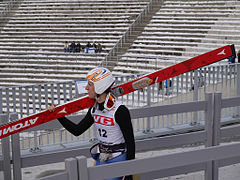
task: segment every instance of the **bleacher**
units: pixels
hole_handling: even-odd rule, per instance
[[[22,85],[35,83],[52,82],[85,78],[86,73],[101,62],[134,20],[150,0],[129,0],[92,0],[88,1],[84,0],[23,0],[19,6],[14,8],[7,24],[1,24],[0,43],[0,86]],[[239,2],[231,0],[226,3],[222,0],[211,1],[205,0],[198,0],[180,1],[166,0],[163,5],[151,19],[144,29],[141,35],[133,39],[133,43],[130,48],[120,50],[118,63],[114,70],[114,75],[148,72],[174,64],[227,44],[235,44],[236,49],[240,49],[237,31],[239,27],[237,21]],[[57,98],[62,101],[70,100],[66,95],[75,97],[71,90],[72,86],[64,84],[59,85],[47,84],[35,88],[30,86],[16,89],[7,88],[0,92],[3,100],[0,106],[4,106],[3,113],[11,108],[15,109],[19,107],[23,109],[20,113],[34,113],[44,108],[48,103],[57,102]],[[40,132],[40,136],[31,134],[29,141],[25,141],[28,147],[23,150],[29,154],[34,155],[34,159],[28,160],[29,164],[23,159],[19,161],[23,167],[62,161],[54,156],[44,159],[36,153],[42,153],[45,145],[51,149],[50,145],[59,145],[63,148],[73,148],[65,145],[69,139],[74,140],[63,131],[54,131],[47,129],[47,133]],[[129,108],[133,102],[143,106],[147,99],[136,98],[139,94],[143,97],[148,97],[152,103],[168,95],[170,104],[176,101],[173,96],[174,91],[180,94],[178,90],[189,92],[186,96],[193,97],[191,87],[192,89],[193,73],[186,77],[176,78],[174,84],[177,88],[169,94],[163,89],[164,85],[149,90],[153,95],[147,96],[146,91],[142,90],[135,94],[124,97]],[[65,41],[75,41],[85,45],[88,41],[92,43],[93,41],[102,43],[104,47],[102,54],[72,53],[63,53],[63,46]],[[208,83],[216,81],[230,91],[228,84],[235,85],[236,79],[231,76],[237,74],[233,68],[227,69],[219,67],[211,71],[218,73],[208,76]],[[159,118],[152,128],[154,130],[161,127],[170,131],[175,130],[175,122],[167,116]],[[145,118],[135,122],[137,131],[146,133],[148,137],[152,136],[145,125]],[[191,116],[192,122],[187,122],[188,115],[177,116],[176,126],[185,123],[191,126],[198,125]],[[217,85],[213,84],[213,89],[218,90]],[[143,128],[138,125],[143,120]],[[44,162],[35,160],[40,157]],[[220,74],[224,80],[219,81]],[[230,75],[230,81],[225,77]],[[185,96],[180,96],[181,102]],[[155,122],[149,118],[148,122]],[[197,14],[194,19],[193,12]],[[205,74],[211,70],[205,70]],[[12,99],[19,97],[17,101]],[[74,156],[67,151],[68,155]],[[66,93],[60,97],[62,92]],[[24,141],[20,144],[24,146]],[[48,95],[52,98],[47,99]],[[190,107],[194,109],[195,105]],[[157,143],[162,145],[165,143]]]
[[[8,4],[4,1],[0,1],[0,11],[2,11],[5,7],[6,4]]]
[[[240,48],[239,32],[240,26],[239,20],[240,12],[240,2],[234,0],[230,1],[220,0],[215,1],[199,0],[166,0],[161,8],[154,15],[141,34],[132,44],[126,52],[118,58],[118,64],[114,69],[114,74],[122,74],[122,72],[128,73],[151,72],[156,69],[172,65],[217,48],[229,44],[235,44],[236,50]],[[141,66],[141,62],[146,65]]]
[[[119,0],[115,1],[109,0],[72,0],[68,1],[64,0],[22,0],[13,8],[8,18],[9,22],[0,24],[1,33],[0,34],[0,86],[10,86],[36,83],[55,82],[67,80],[74,80],[84,78],[87,72],[91,69],[99,65],[139,14],[148,4],[150,0]],[[163,5],[155,6],[154,12],[149,14],[146,22],[140,25],[136,32],[140,31],[140,35],[131,37],[130,44],[124,44],[122,49],[118,51],[117,61],[113,70],[114,75],[120,75],[136,73],[151,72],[157,69],[163,68],[217,48],[229,44],[235,44],[236,50],[240,49],[240,43],[238,31],[240,27],[238,20],[240,13],[240,2],[235,0],[226,1],[224,0],[210,1],[206,0],[164,0]],[[63,53],[64,41],[73,42],[71,41],[80,42],[82,46],[89,42],[100,42],[103,46],[103,50],[101,54],[89,53]],[[4,6],[5,0],[0,5]]]
[[[5,24],[1,23],[0,46],[0,86],[10,86],[36,83],[53,82],[67,80],[71,80],[84,78],[89,69],[93,68],[100,64],[110,50],[139,13],[149,0],[138,1],[140,0],[117,0],[119,1],[105,0],[94,1],[92,0],[72,0],[68,1],[64,0],[24,0],[17,6],[12,9],[12,16],[8,17],[9,21]],[[85,46],[89,41],[92,45],[93,42],[100,43],[104,46],[101,54],[79,53],[63,53],[64,41],[73,42],[71,41],[79,42]]]

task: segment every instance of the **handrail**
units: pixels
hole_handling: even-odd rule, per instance
[[[105,60],[101,60],[103,61],[98,65],[100,66],[104,66],[102,65],[108,66],[108,63],[112,56],[115,56],[117,53],[119,48],[123,46],[123,42],[124,44],[130,36],[131,36],[133,31],[135,30],[137,26],[143,22],[143,18],[147,16],[152,8],[154,3],[158,3],[160,1],[162,2],[163,0],[150,0],[150,2],[148,4],[142,11],[135,20],[129,27],[118,41],[105,57]]]
[[[205,131],[191,132],[183,134],[146,139],[136,140],[136,151],[143,151],[176,146],[186,144],[198,143],[200,142],[205,143],[206,148],[204,151],[208,150],[211,146],[215,146],[219,145],[212,141],[213,138],[217,139],[235,136],[239,131],[240,126],[226,127],[221,128],[214,125],[220,123],[221,117],[216,115],[221,112],[221,109],[228,107],[235,107],[240,105],[240,96],[232,98],[222,98],[221,93],[207,93],[205,101],[200,101],[185,103],[176,104],[145,108],[141,109],[130,110],[133,117],[139,116],[144,117],[155,116],[156,114],[160,115],[169,114],[177,114],[180,112],[189,112],[203,110],[206,114],[205,119],[206,125]],[[23,156],[13,156],[13,161],[16,163],[22,162],[19,166],[14,166],[16,171],[21,172],[20,168],[35,166],[44,164],[60,162],[69,157],[75,157],[80,154],[84,156],[89,157],[89,146],[93,145],[90,141],[88,145],[84,145],[75,149],[70,150],[66,149],[60,151],[46,152],[39,154],[30,154]],[[223,166],[230,163],[234,164],[235,160],[230,158],[226,161],[221,161],[220,166]],[[16,154],[20,152],[19,144],[13,143],[13,150]],[[15,133],[13,140],[15,142],[19,142],[19,137]],[[202,170],[202,166],[198,166],[193,172]],[[226,148],[223,152],[229,151],[229,154],[231,154],[231,149]],[[10,161],[5,161],[8,166],[10,171]],[[178,168],[184,166],[183,160],[181,162]],[[121,175],[127,172],[121,168]],[[9,156],[9,152],[5,152],[4,157]],[[171,171],[171,175],[175,175],[175,171]],[[199,158],[204,156],[199,156],[195,155],[194,157]],[[6,146],[6,144],[11,141],[8,138],[8,142],[4,142]],[[150,173],[150,171],[140,172],[143,173]],[[210,162],[211,161],[216,159],[209,158]],[[147,159],[141,161],[149,160],[152,158],[147,158]],[[55,123],[54,126],[61,126]],[[131,170],[136,168],[139,166],[135,166]],[[4,169],[3,168],[0,164],[0,169]],[[61,175],[62,179],[66,178]],[[4,119],[3,115],[0,119]],[[211,133],[216,131],[219,133]],[[218,146],[219,148],[224,147],[222,146]],[[91,172],[92,175],[96,173]],[[89,170],[94,168],[90,167]],[[188,162],[194,162],[189,160]],[[1,163],[2,165],[4,158]],[[53,176],[58,176],[57,174]],[[78,118],[74,119],[77,120]],[[211,168],[207,169],[210,170]],[[82,168],[81,173],[82,175]]]

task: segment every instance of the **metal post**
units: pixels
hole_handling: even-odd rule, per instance
[[[198,88],[199,88],[198,86],[199,82],[198,71],[196,70],[194,70],[194,84],[193,88],[194,86],[193,95],[193,99],[194,101],[198,101]],[[196,125],[197,123],[198,118],[198,114],[197,113],[199,112],[193,112],[193,118],[191,124],[192,125]]]
[[[240,96],[240,63],[238,63],[237,66],[237,79],[236,92],[236,96]],[[239,117],[240,115],[240,106],[236,107],[236,116]]]
[[[205,124],[206,138],[206,142],[205,146],[208,147],[212,146],[213,142],[213,138],[212,140],[213,134],[213,128],[212,130],[213,124],[213,111],[214,107],[212,106],[214,106],[213,101],[213,93],[206,93],[205,96],[206,102],[207,100],[207,105],[205,113]]]
[[[61,103],[60,90],[60,83],[57,83],[57,104],[60,104]]]
[[[63,86],[63,93],[64,103],[68,102],[67,101],[67,96],[66,98],[67,94],[66,83],[64,81]]]
[[[12,144],[11,142],[12,148],[12,152],[13,168],[13,179],[16,180],[22,180],[21,163],[20,146],[20,144],[19,133],[16,133],[12,135],[11,138]],[[17,120],[18,118],[18,116],[15,112],[14,114],[10,114],[10,120],[13,121]]]
[[[88,177],[87,160],[85,156],[78,156],[80,157],[76,157],[76,158],[78,162],[78,174],[79,180],[86,180],[90,179]]]
[[[147,88],[147,106],[150,107],[151,105],[151,88],[149,85]],[[146,126],[145,133],[149,133],[150,131],[150,126],[151,122],[149,121],[151,121],[150,117],[147,117],[147,122]]]
[[[48,84],[44,84],[44,91],[45,103],[45,107],[48,107]]]
[[[17,112],[17,111],[16,108],[17,110],[16,106],[17,102],[16,104],[16,87],[13,87],[12,89],[12,93],[13,107],[13,112]]]
[[[207,105],[205,113],[205,124],[206,138],[206,142],[205,147],[211,147],[213,143],[213,138],[212,140],[213,134],[213,107],[213,94],[211,93],[206,93],[205,98],[207,102]],[[205,176],[205,180],[211,180],[212,176],[212,163],[211,161],[206,163]]]
[[[217,92],[215,93],[214,94],[214,128],[213,126],[214,130],[214,134],[213,145],[215,146],[220,144],[220,130],[221,114],[221,108],[222,104],[221,106],[222,100],[222,93],[218,92]]]
[[[23,117],[23,94],[22,87],[19,87],[19,97],[20,111],[20,116]]]
[[[6,137],[2,139],[2,147],[3,163],[3,175],[5,180],[10,180],[12,179],[11,172],[11,166],[10,149],[10,137]],[[3,123],[8,123],[8,115],[6,114],[1,114],[0,117],[0,122]],[[3,133],[2,131],[1,133]]]
[[[27,115],[29,115],[29,110],[30,112],[29,106],[30,102],[29,104],[29,87],[25,87],[26,91],[25,90],[26,94],[26,99],[25,97],[26,101],[26,105]]]
[[[72,81],[70,81],[69,84],[69,99],[70,101],[73,100],[73,95],[72,91],[73,93]],[[53,97],[54,100],[54,96],[52,95],[50,96]]]
[[[10,108],[9,110],[10,102],[9,89],[10,88],[6,88],[6,99],[5,97],[6,101],[6,106],[7,112],[9,115],[9,112]]]
[[[215,93],[214,95],[212,94],[206,94],[206,98],[208,101],[206,116],[206,144],[205,146],[207,147],[216,146],[220,144],[220,129],[221,109],[221,102],[222,94],[220,93]],[[205,173],[205,180],[218,180],[218,161],[212,161],[207,163]]]
[[[51,105],[55,104],[54,103],[54,84],[52,82],[50,85],[50,92],[51,96],[50,94],[51,98]],[[71,96],[72,98],[72,93]]]
[[[3,92],[1,91],[3,91],[1,87],[0,92],[0,114],[4,113],[3,112]]]
[[[69,180],[77,180],[78,178],[78,173],[77,160],[74,158],[69,158],[65,160],[65,168],[68,173]]]
[[[213,146],[218,146],[220,143],[220,130],[221,112],[221,105],[222,93],[218,92],[214,94],[214,110],[213,132]],[[212,180],[218,180],[219,172],[219,162],[217,161],[213,161],[213,175]]]

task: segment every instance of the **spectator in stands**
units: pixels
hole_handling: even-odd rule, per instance
[[[165,81],[166,85],[165,83],[166,91],[165,95],[170,95],[170,91],[172,86],[172,80],[168,79],[170,80],[167,80]]]
[[[240,63],[240,49],[237,54],[238,59],[238,63]]]
[[[99,43],[98,43],[96,52],[101,53],[102,51],[102,45]]]
[[[93,47],[92,46],[90,42],[87,42],[86,47],[85,45],[85,50],[87,54],[88,52],[89,48]]]
[[[64,47],[64,52],[69,52],[69,43],[66,41],[65,40]]]
[[[86,89],[88,92],[89,98],[95,99],[95,104],[91,107],[89,109],[85,117],[77,124],[74,123],[65,117],[58,118],[59,122],[70,132],[74,135],[78,136],[82,134],[89,128],[94,124],[97,132],[98,143],[93,146],[90,150],[91,155],[96,161],[96,165],[108,164],[121,161],[130,160],[135,158],[135,143],[132,124],[130,114],[128,108],[120,102],[113,96],[111,92],[111,88],[114,83],[114,79],[111,72],[107,69],[102,67],[98,67],[90,71],[87,76],[88,83]],[[56,104],[47,108],[50,112],[54,112]],[[124,180],[132,180],[132,176],[125,176]],[[110,180],[122,180],[124,177],[119,177],[117,178],[113,178]]]
[[[91,48],[92,46],[90,42],[87,42],[86,47],[87,48]]]
[[[97,46],[95,42],[93,42],[93,45],[92,45],[95,50],[95,53],[97,53]]]
[[[231,63],[235,63],[235,58],[237,57],[233,56],[229,56],[231,57],[228,57],[228,62]]]
[[[95,48],[97,48],[97,46],[94,41],[92,47]]]
[[[75,53],[76,51],[76,46],[75,41],[73,41],[70,46],[70,52],[71,52]]]
[[[81,50],[79,51],[84,52],[85,48],[85,46],[81,44]]]
[[[82,48],[80,42],[78,42],[76,46],[76,52],[79,52],[80,53]]]

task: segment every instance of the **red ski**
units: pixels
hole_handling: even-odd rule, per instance
[[[116,96],[121,96],[154,84],[193,70],[213,63],[227,58],[231,56],[235,56],[235,52],[234,45],[228,45],[198,56],[177,64],[161,70],[148,74],[126,83],[113,87],[113,94]],[[42,124],[50,121],[76,112],[90,107],[94,104],[94,100],[89,98],[90,97],[86,96],[61,105],[57,106],[55,112],[43,111],[7,124],[2,125],[0,128],[0,139],[25,130]]]

